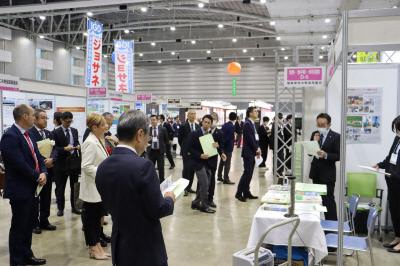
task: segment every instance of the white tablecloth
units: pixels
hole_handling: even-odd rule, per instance
[[[312,248],[315,253],[315,263],[319,262],[328,255],[326,241],[324,232],[320,224],[320,218],[318,217],[318,213],[313,214],[309,213],[299,214],[300,219],[300,223],[296,231],[293,236],[292,242],[292,246],[298,246]],[[270,211],[265,211],[260,207],[254,216],[247,247],[254,247],[263,233],[267,230],[269,226],[287,219],[284,215],[284,212]],[[290,232],[293,227],[292,223],[273,229],[264,240],[264,243],[278,245],[287,245]]]

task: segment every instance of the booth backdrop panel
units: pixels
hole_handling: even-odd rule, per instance
[[[385,64],[383,65],[375,64],[369,65],[349,65],[348,70],[348,88],[382,88],[383,92],[382,98],[383,106],[382,104],[381,143],[371,144],[348,144],[346,155],[346,172],[353,171],[364,171],[357,165],[372,165],[384,159],[389,150],[395,135],[391,130],[391,121],[399,114],[398,106],[399,90],[399,78],[400,70],[398,65],[394,64]],[[341,91],[341,71],[338,69],[329,84],[327,90],[327,111],[332,117],[332,129],[336,131],[340,131],[341,115],[340,103]],[[383,175],[378,175],[378,186],[385,190],[383,207],[386,211],[386,204],[387,186]],[[385,211],[382,216],[384,221]],[[338,185],[335,189],[338,190]]]

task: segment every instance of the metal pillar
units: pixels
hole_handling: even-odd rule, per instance
[[[339,198],[338,227],[338,238],[337,261],[337,266],[343,266],[343,232],[344,210],[344,196],[346,172],[346,126],[347,104],[346,106],[347,98],[347,77],[348,41],[348,11],[344,9],[342,16],[342,80],[341,103],[341,119],[340,152],[340,167],[339,190]]]

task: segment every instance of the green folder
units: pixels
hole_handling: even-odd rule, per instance
[[[327,186],[322,184],[301,183],[300,183],[296,183],[296,191],[303,192],[315,192],[320,194],[321,195],[326,195],[327,193]]]
[[[218,153],[217,149],[213,147],[213,143],[215,142],[212,135],[211,134],[207,134],[199,138],[202,149],[204,154],[208,155],[210,157],[217,155]]]

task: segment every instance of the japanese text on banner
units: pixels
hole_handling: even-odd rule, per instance
[[[133,56],[134,52],[134,41],[118,40],[114,40],[115,54],[115,89],[120,92],[127,93],[134,93],[134,82],[133,78],[134,64],[133,60],[134,60]]]
[[[88,19],[87,24],[87,34],[88,32],[87,40],[86,63],[86,69],[85,86],[93,88],[101,87],[102,75],[102,40],[103,26],[100,22],[92,20],[93,19]]]

